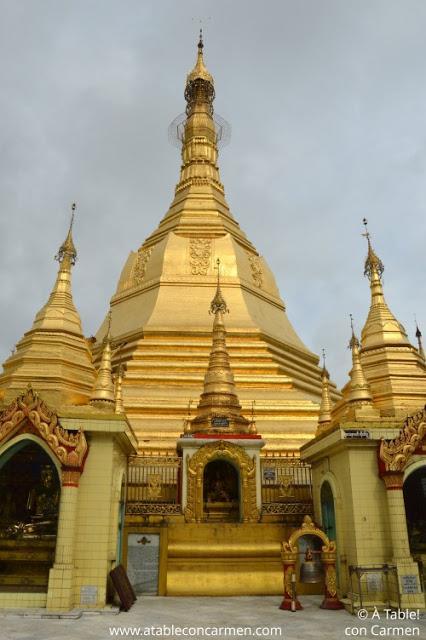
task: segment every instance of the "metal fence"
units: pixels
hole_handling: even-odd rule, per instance
[[[400,608],[401,605],[400,598],[397,569],[394,565],[383,564],[383,565],[358,566],[352,565],[349,566],[349,572],[351,588],[349,593],[353,614],[358,610],[367,607],[373,607]]]

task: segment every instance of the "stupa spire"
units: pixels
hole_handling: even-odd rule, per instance
[[[350,372],[350,379],[347,398],[349,402],[371,402],[372,398],[370,390],[361,365],[359,351],[360,353],[360,344],[358,339],[355,334],[352,314],[350,314],[352,336],[349,343],[349,347],[352,352],[352,368]]]
[[[107,333],[105,337],[101,361],[96,380],[90,401],[90,403],[96,406],[110,408],[115,404],[115,399],[114,386],[112,378],[111,338],[111,310],[108,316],[108,324]]]
[[[319,427],[326,427],[331,421],[331,416],[332,404],[330,396],[330,388],[329,390],[330,378],[329,373],[326,367],[325,356],[325,351],[323,348],[323,366],[321,374],[322,388],[322,392],[320,408],[319,415],[318,419]]]
[[[383,290],[382,279],[382,275],[384,271],[384,265],[374,250],[372,246],[370,234],[367,225],[367,221],[364,217],[363,222],[365,229],[364,236],[367,239],[368,249],[364,267],[364,275],[368,277],[370,282],[371,296],[371,301],[369,313],[366,322],[362,331],[362,351],[381,346],[400,344],[408,345],[409,343],[405,329],[397,320],[390,310],[385,300]]]
[[[87,341],[83,335],[80,316],[74,304],[72,294],[72,270],[77,258],[77,253],[73,239],[73,226],[76,207],[75,202],[71,208],[71,218],[67,234],[55,257],[59,264],[57,276],[48,300],[36,315],[31,328],[16,345],[16,349],[4,364],[4,372],[0,377],[0,394],[3,388],[7,399],[30,382],[39,391],[44,393],[44,397],[55,406],[63,404],[80,404],[88,401],[93,385],[95,373]]]
[[[67,235],[64,241],[61,245],[55,257],[59,264],[56,280],[48,300],[42,309],[37,313],[32,328],[36,329],[40,328],[49,330],[62,329],[80,334],[82,333],[81,323],[79,315],[74,305],[72,297],[72,280],[71,276],[72,268],[75,264],[77,259],[77,252],[74,243],[72,233],[76,206],[73,202],[70,223]]]
[[[210,306],[210,313],[214,315],[212,344],[207,371],[204,380],[204,388],[197,409],[197,414],[191,423],[191,432],[208,431],[248,432],[249,421],[241,415],[241,407],[237,395],[226,342],[226,331],[223,318],[228,309],[220,287],[220,262],[218,258],[217,263],[218,273],[216,291]]]
[[[176,194],[188,187],[204,184],[212,186],[224,193],[223,185],[220,181],[219,170],[217,165],[218,153],[216,128],[213,118],[213,103],[215,96],[214,81],[212,76],[205,66],[203,55],[204,46],[202,36],[201,30],[197,50],[197,58],[195,66],[187,76],[185,89],[186,111],[187,118],[185,123],[182,144],[182,163],[180,180],[176,188]]]

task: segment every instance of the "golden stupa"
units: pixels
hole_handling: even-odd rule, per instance
[[[122,392],[125,410],[139,439],[141,450],[159,452],[174,450],[190,400],[198,398],[208,360],[211,340],[211,324],[207,311],[216,282],[215,264],[218,257],[221,261],[221,286],[232,311],[227,322],[229,350],[237,388],[244,412],[249,416],[254,399],[256,403],[256,421],[270,451],[295,450],[312,437],[316,427],[321,391],[321,373],[318,367],[318,357],[306,348],[289,321],[273,275],[265,261],[241,229],[229,210],[218,168],[218,136],[213,117],[214,81],[204,64],[202,39],[200,38],[196,65],[187,78],[185,91],[186,119],[182,136],[182,160],[180,177],[171,206],[157,228],[136,251],[131,252],[122,271],[116,291],[111,300],[111,331],[113,351],[113,366],[123,363],[126,369]],[[95,358],[99,360],[108,322],[106,318],[97,335],[97,343],[94,347]]]

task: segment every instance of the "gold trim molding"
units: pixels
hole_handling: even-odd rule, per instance
[[[257,522],[260,516],[256,501],[256,467],[254,461],[243,448],[232,443],[220,440],[203,446],[191,457],[188,456],[187,477],[187,505],[185,511],[185,521],[190,522],[201,522],[203,518],[203,478],[205,466],[213,460],[224,459],[238,468],[240,479],[240,489],[241,519],[243,523]]]

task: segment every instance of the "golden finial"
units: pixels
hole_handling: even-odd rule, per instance
[[[382,262],[374,251],[372,247],[370,238],[370,234],[368,230],[368,222],[366,218],[363,218],[363,223],[366,231],[362,235],[367,238],[368,248],[368,252],[364,267],[364,273],[372,282],[374,275],[377,275],[380,280],[384,270],[384,266]]]
[[[197,81],[202,81],[208,85],[209,85],[208,95],[206,95],[211,103],[214,98],[214,88],[213,90],[214,81],[212,76],[207,69],[204,63],[203,54],[204,46],[202,28],[200,30],[199,40],[197,46],[197,59],[194,69],[187,75],[187,85],[186,90],[190,89],[191,84]]]
[[[327,424],[331,422],[331,416],[332,404],[330,396],[329,383],[329,375],[328,371],[326,367],[326,358],[325,349],[322,349],[323,361],[323,366],[321,378],[322,382],[322,392],[320,408],[319,412],[318,421],[319,425],[323,425]]]
[[[220,260],[218,257],[216,261],[217,279],[217,283],[216,292],[214,297],[211,303],[210,310],[210,314],[217,314],[218,312],[222,313],[229,313],[229,310],[226,304],[226,302],[222,294],[220,286]]]
[[[350,314],[351,330],[351,339],[349,343],[349,347],[352,351],[352,368],[350,372],[350,379],[348,393],[348,398],[349,402],[371,402],[372,398],[368,384],[364,374],[359,355],[360,343],[354,332],[354,324],[352,314]]]
[[[416,329],[416,333],[415,333],[418,343],[418,352],[421,358],[425,361],[426,361],[425,353],[423,348],[422,339],[422,334],[418,326],[416,317],[415,315]]]
[[[90,403],[101,407],[108,406],[115,404],[115,392],[112,378],[111,345],[111,309],[108,314],[108,320],[106,336],[105,335],[101,362],[90,401]]]
[[[348,348],[352,350],[355,347],[359,348],[360,344],[358,339],[355,334],[354,329],[353,315],[350,312],[349,317],[350,317],[351,331],[351,338],[349,342]]]
[[[124,375],[124,369],[122,364],[120,363],[118,367],[117,374],[115,380],[115,392],[114,396],[115,402],[115,414],[125,414],[123,399],[122,394],[122,386]]]
[[[125,343],[123,342],[118,345],[117,347],[119,362],[114,382],[115,382],[115,391],[114,395],[115,401],[115,414],[124,414],[125,412],[122,393],[122,387],[123,381],[125,374],[124,366],[121,360],[121,350]],[[108,329],[108,333],[110,333],[110,311],[108,317],[109,324]]]
[[[251,418],[251,422],[248,430],[249,434],[253,435],[257,434],[257,430],[255,418],[255,409],[256,401],[252,399]]]
[[[65,240],[60,247],[54,259],[61,263],[67,258],[68,258],[71,265],[75,264],[77,257],[77,252],[73,240],[72,236],[72,232],[75,214],[76,206],[74,202],[71,207],[71,216],[69,228],[68,233]]]
[[[191,408],[193,400],[191,398],[188,403],[187,414],[186,418],[184,418],[184,434],[187,435],[191,433]]]

